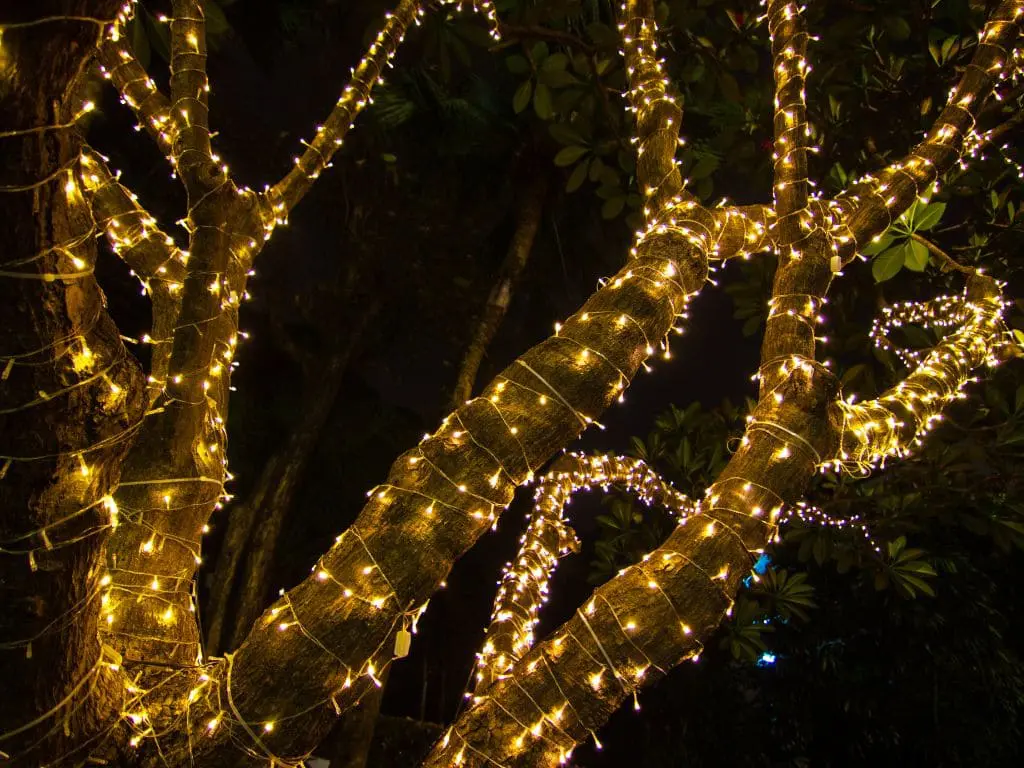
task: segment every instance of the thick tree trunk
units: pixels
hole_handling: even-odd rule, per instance
[[[453,410],[469,399],[483,358],[507,311],[512,294],[528,262],[543,214],[549,174],[546,168],[534,167],[520,192],[515,229],[505,257],[478,321],[459,369],[453,393],[451,406]]]
[[[104,543],[118,518],[110,496],[143,411],[143,380],[138,366],[124,349],[93,274],[96,253],[90,212],[74,179],[81,145],[75,122],[82,113],[81,74],[97,35],[97,26],[61,16],[112,17],[117,1],[8,3],[0,14],[4,28],[0,61],[0,315],[0,603],[0,681],[0,753],[15,765],[31,766],[74,759],[89,739],[118,724],[125,685],[115,655],[97,641]],[[18,27],[48,17],[52,20]]]

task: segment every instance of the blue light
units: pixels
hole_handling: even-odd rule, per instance
[[[759,575],[763,575],[766,571],[771,562],[771,559],[769,555],[765,553],[761,553],[754,565],[753,570]]]
[[[762,667],[774,665],[776,661],[776,655],[770,652],[764,652],[758,660],[757,665]]]

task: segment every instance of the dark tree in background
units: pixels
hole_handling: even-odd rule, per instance
[[[984,561],[991,542],[1006,551],[1024,540],[1015,476],[1024,399],[1013,363],[963,406],[964,386],[1017,354],[1022,337],[1003,280],[1015,280],[1020,174],[1005,145],[1019,125],[1021,1],[832,9],[773,0],[758,12],[707,2],[461,3],[401,0],[372,35],[335,105],[276,184],[243,183],[280,138],[258,98],[226,120],[244,168],[235,172],[216,151],[217,58],[245,57],[228,25],[258,24],[227,3],[175,0],[161,13],[94,0],[53,1],[5,11],[2,18],[3,340],[0,350],[0,581],[3,591],[0,751],[16,765],[298,765],[361,700],[365,722],[339,732],[362,754],[391,662],[407,655],[413,630],[452,568],[543,468],[520,551],[506,566],[467,705],[424,759],[426,765],[559,765],[622,706],[683,661],[712,656],[711,675],[728,673],[730,726],[754,723],[780,745],[760,760],[833,759],[815,737],[883,687],[868,666],[858,684],[835,647],[927,637],[937,626],[911,597],[933,595],[937,569],[956,575],[952,596],[936,597],[950,623],[1005,625],[999,571]],[[271,602],[275,559],[323,440],[347,440],[328,433],[351,363],[367,346],[394,343],[434,310],[466,340],[435,400],[451,399],[456,409],[397,459],[350,525],[315,560],[311,574]],[[283,239],[293,251],[324,245],[279,231],[336,158],[344,161],[330,201],[308,202],[344,223],[346,250],[315,273],[268,262],[270,310],[254,314],[301,385],[298,417],[274,426],[274,449],[250,435],[240,450],[265,462],[233,507],[200,602],[202,537],[227,501],[227,447],[231,369],[245,338],[238,319],[261,249]],[[752,366],[759,391],[743,408],[672,408],[627,457],[555,454],[595,422],[654,357],[672,358],[668,336],[689,326],[688,304],[729,260],[728,289],[746,335],[762,334]],[[520,317],[532,347],[477,389],[476,377],[538,253],[554,255],[572,294],[561,241],[589,241],[616,271],[545,339]],[[155,218],[79,130],[94,111],[98,72],[109,81],[180,182],[179,197],[155,200]],[[578,547],[564,507],[577,490],[616,485],[633,496],[612,495],[590,558],[597,588],[536,643],[538,617],[558,557]],[[1012,723],[1022,691],[1019,657],[997,634],[933,651],[1000,658],[980,666],[996,692],[991,721]],[[806,654],[823,691],[831,677],[852,690],[846,708],[803,721],[772,712],[798,712],[781,682]],[[435,254],[477,244],[494,232],[495,276],[473,259],[450,258],[457,287],[437,290]],[[152,316],[112,319],[127,270],[141,283]],[[774,629],[793,660],[773,685],[752,681],[751,661],[777,663],[765,640]],[[278,400],[279,371],[269,364],[253,398],[230,398],[252,412]],[[963,735],[933,759],[1011,760],[1004,743],[966,754]],[[237,68],[303,98],[304,72]],[[377,375],[390,386],[403,371],[424,389],[432,350]],[[649,738],[646,745],[711,761],[699,738]],[[683,672],[694,690],[691,729],[715,699],[705,678]],[[728,377],[729,364],[714,356],[685,364],[685,378]],[[359,32],[373,12],[313,9]],[[930,704],[938,734],[949,685],[933,676]],[[153,163],[119,147],[118,162],[141,180]],[[417,240],[400,229],[416,230],[423,250],[405,266],[392,246]],[[393,57],[417,24],[424,27],[412,61]],[[850,726],[849,759],[877,754]],[[890,633],[870,633],[893,609],[906,619]],[[815,52],[808,29],[823,29],[835,47]],[[363,110],[372,127],[362,139],[347,135]],[[898,668],[888,677],[921,686],[921,675]],[[808,98],[806,80],[820,57],[821,80]],[[447,180],[445,170],[468,166],[468,182]],[[889,280],[899,285],[905,302],[886,300]],[[98,257],[97,237],[120,259]],[[741,205],[712,199],[734,189]],[[953,423],[926,440],[948,411]],[[630,246],[616,221],[637,230]],[[473,318],[446,305],[463,300]]]

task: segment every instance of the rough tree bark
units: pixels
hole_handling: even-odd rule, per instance
[[[30,765],[81,757],[90,737],[117,719],[125,688],[115,654],[98,640],[103,552],[117,512],[110,495],[117,486],[121,463],[143,418],[142,372],[125,350],[93,275],[96,253],[93,223],[73,173],[81,146],[75,123],[87,109],[83,101],[83,69],[97,41],[99,26],[88,22],[69,23],[45,18],[67,14],[113,18],[117,2],[42,2],[3,9],[0,106],[4,129],[0,138],[0,325],[5,331],[0,343],[0,601],[5,609],[0,617],[0,753]]]
[[[806,32],[799,7],[790,0],[769,0],[767,14],[775,61],[775,244],[779,259],[761,357],[762,393],[738,450],[684,525],[680,525],[660,548],[594,592],[584,608],[484,689],[429,755],[425,765],[559,765],[641,685],[661,676],[684,659],[699,657],[702,642],[729,612],[741,579],[750,572],[754,557],[775,535],[782,506],[797,502],[820,464],[852,460],[864,465],[906,450],[912,440],[928,429],[937,409],[957,395],[973,368],[991,361],[1001,335],[1001,300],[994,280],[972,277],[965,299],[968,317],[960,331],[945,339],[907,380],[874,402],[853,408],[839,400],[838,380],[815,360],[815,318],[854,226],[859,238],[876,236],[888,226],[894,202],[887,197],[879,210],[877,181],[863,185],[873,196],[854,205],[853,225],[833,218],[828,207],[807,205],[804,98]],[[648,232],[669,228],[664,211],[700,208],[684,191],[673,157],[681,111],[667,90],[654,45],[654,9],[651,0],[627,0],[623,31],[632,102],[637,112],[639,146],[638,177],[649,199]],[[950,98],[958,105],[939,118],[963,123],[966,104],[976,107],[992,86],[991,73],[997,72],[1021,7],[1004,1],[986,28],[969,74]],[[961,145],[927,165],[927,184],[937,179]],[[904,185],[906,205],[924,188]],[[532,564],[518,569],[525,580]],[[948,139],[939,126],[931,135]],[[522,650],[505,648],[514,659]]]
[[[14,753],[15,764],[31,765],[89,749],[132,766],[298,764],[342,713],[372,689],[395,656],[393,646],[452,567],[509,503],[515,489],[615,401],[640,366],[660,348],[707,277],[708,261],[777,247],[780,262],[762,354],[762,394],[743,442],[692,517],[646,560],[608,583],[548,640],[526,653],[462,715],[428,760],[428,765],[554,765],[642,685],[692,655],[727,612],[753,557],[773,537],[782,505],[798,500],[818,464],[851,461],[864,465],[904,452],[998,344],[1001,303],[994,281],[972,276],[960,310],[963,321],[903,383],[873,402],[852,406],[839,400],[836,380],[814,360],[813,313],[835,273],[958,160],[993,84],[1006,75],[1024,4],[1003,0],[996,7],[971,62],[934,127],[909,156],[832,201],[808,201],[802,179],[804,32],[798,6],[789,0],[768,2],[776,76],[776,207],[706,209],[686,192],[674,158],[682,115],[658,61],[651,0],[627,0],[623,28],[632,109],[637,113],[638,173],[647,221],[626,265],[545,341],[528,351],[396,462],[349,530],[319,559],[311,577],[284,595],[257,621],[236,653],[205,660],[194,615],[193,588],[203,529],[223,494],[227,386],[247,273],[261,246],[326,166],[403,36],[424,9],[416,0],[399,1],[329,115],[288,175],[262,195],[236,185],[211,148],[202,1],[173,0],[170,97],[144,78],[120,32],[124,22],[94,23],[115,11],[103,0],[69,1],[4,16],[2,172],[4,261],[0,282],[4,326],[0,498],[4,597],[25,610],[2,624],[1,672],[19,687],[0,704],[0,749]],[[93,158],[78,159],[73,84],[99,29],[109,77],[171,161],[188,194],[189,249],[175,250]],[[91,271],[90,237],[99,226],[153,288],[155,366],[148,392],[105,313]],[[38,719],[11,707],[31,700]],[[494,20],[493,4],[480,0],[473,4]]]

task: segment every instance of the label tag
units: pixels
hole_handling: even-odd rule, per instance
[[[403,658],[407,656],[409,652],[411,644],[411,633],[403,627],[396,634],[394,652],[395,658]]]

